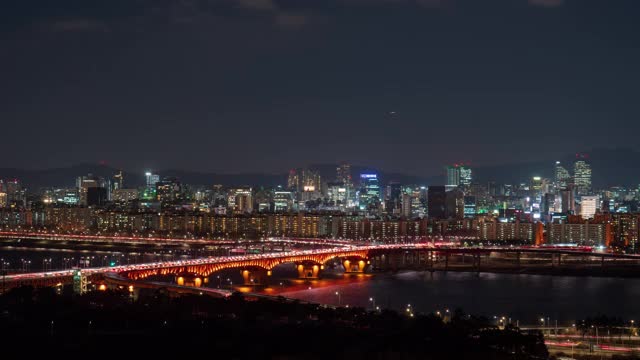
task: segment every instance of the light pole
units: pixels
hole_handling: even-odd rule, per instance
[[[335,294],[338,298],[338,306],[341,306],[341,296],[340,292],[336,291]]]
[[[370,296],[369,301],[372,302],[372,309],[374,310],[376,309],[375,300],[372,296],[371,298]]]

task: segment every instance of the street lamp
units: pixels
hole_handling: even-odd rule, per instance
[[[341,294],[337,291],[336,290],[335,294],[338,298],[338,305],[341,306]]]
[[[372,296],[371,298],[370,296],[369,301],[372,302],[372,309],[376,310],[374,309],[376,309],[375,300]]]

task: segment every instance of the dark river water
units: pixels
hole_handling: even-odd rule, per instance
[[[566,325],[586,317],[598,315],[617,316],[626,320],[640,319],[640,279],[553,276],[535,275],[450,272],[425,272],[406,271],[394,274],[352,275],[333,274],[322,280],[307,282],[294,282],[287,287],[274,286],[273,292],[285,296],[313,302],[366,307],[372,310],[374,301],[376,306],[405,311],[409,303],[415,312],[430,312],[461,309],[468,313],[499,318],[503,316],[521,324],[538,324],[541,318],[553,325],[557,319],[559,324]]]

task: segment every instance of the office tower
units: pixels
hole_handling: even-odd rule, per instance
[[[295,169],[291,169],[288,176],[287,183],[287,189],[293,191],[298,191],[299,183],[300,182],[299,177],[298,171]]]
[[[447,182],[446,184],[450,186],[459,186],[460,184],[460,176],[457,166],[448,166],[447,169]]]
[[[349,193],[347,188],[343,182],[328,182],[327,185],[327,197],[332,205],[337,207],[344,208],[347,206],[347,202]]]
[[[385,210],[389,213],[393,213],[395,209],[400,209],[401,203],[403,210],[405,206],[402,191],[402,187],[400,183],[394,182],[390,182],[387,186],[385,190]]]
[[[7,201],[7,193],[5,192],[0,192],[0,208],[8,207],[7,206],[8,202]]]
[[[86,188],[86,195],[85,206],[102,206],[106,204],[107,200],[107,189],[104,187],[99,187],[90,187]]]
[[[251,192],[240,192],[236,194],[235,203],[235,211],[243,213],[249,213],[253,212],[253,198]]]
[[[228,199],[227,203],[229,208],[235,211],[247,212],[251,212],[253,209],[253,197],[252,199],[253,190],[252,188],[247,186],[248,187],[242,187],[230,189],[228,193]]]
[[[475,217],[477,212],[476,197],[474,196],[464,196],[464,217],[467,218],[473,218]]]
[[[535,193],[540,193],[542,189],[543,182],[541,177],[537,176],[533,176],[531,182],[531,190]]]
[[[585,154],[578,154],[576,160],[574,164],[574,183],[576,187],[576,191],[578,196],[586,195],[590,194],[592,189],[592,172],[590,164],[587,162],[588,156]]]
[[[148,188],[155,188],[156,183],[160,181],[160,179],[159,175],[151,173],[152,172],[147,172],[145,173],[146,179],[146,184]]]
[[[109,182],[102,177],[96,176],[89,174],[86,176],[79,176],[76,180],[76,188],[78,189],[79,197],[79,205],[84,206],[91,206],[102,205],[109,197],[109,193],[108,189],[110,185]],[[100,188],[104,189],[104,200],[102,197],[103,192],[99,190],[92,191],[92,199],[88,200],[88,193],[89,189],[93,189],[96,188]]]
[[[466,166],[461,166],[459,167],[460,175],[460,185],[464,187],[468,187],[471,185],[472,181],[472,169]]]
[[[313,191],[322,192],[322,185],[320,173],[312,170],[306,169],[302,171],[302,191]]]
[[[570,181],[571,176],[567,169],[561,165],[560,161],[556,161],[555,165],[554,178],[554,184],[557,189],[562,189],[566,188]]]
[[[556,196],[555,194],[549,193],[545,193],[543,197],[541,213],[545,215],[549,215],[550,213],[555,212]]]
[[[570,183],[569,185],[566,189],[562,190],[561,191],[562,212],[574,214],[575,212],[575,198],[573,186]]]
[[[122,170],[118,170],[120,171],[112,177],[114,177],[113,186],[113,190],[124,189],[124,179]]]
[[[412,203],[414,199],[411,195],[412,194],[403,193],[402,195],[401,202],[402,200],[401,207],[402,205],[401,212],[401,216],[406,219],[409,219],[413,217],[412,210]]]
[[[117,189],[113,191],[112,196],[112,201],[119,202],[128,202],[133,201],[138,199],[139,195],[139,193],[137,189]]]
[[[160,181],[156,182],[155,186],[156,190],[156,197],[158,201],[165,202],[171,202],[178,201],[182,199],[182,186],[178,179],[173,177],[168,177]]]
[[[223,185],[219,184],[216,184],[212,186],[212,193],[211,197],[212,197],[211,201],[213,207],[217,207],[222,206],[226,207],[227,203],[227,194],[225,190]]]
[[[80,202],[80,193],[78,188],[65,188],[59,189],[54,190],[54,202],[56,203],[70,205],[78,205]]]
[[[336,182],[342,182],[345,186],[349,186],[352,185],[351,167],[349,163],[344,163],[337,167],[336,172]]]
[[[447,167],[447,186],[462,186],[467,187],[471,185],[472,181],[472,172],[471,168],[461,164],[456,164]]]
[[[292,191],[275,191],[274,196],[274,212],[288,212],[294,210],[294,197]]]
[[[462,219],[464,216],[464,192],[458,188],[457,188],[450,191],[446,192],[446,205],[445,214],[447,218]]]
[[[580,210],[580,214],[583,219],[592,219],[595,215],[598,208],[598,204],[599,200],[598,196],[582,196],[581,199]]]
[[[428,217],[432,219],[442,219],[446,218],[446,190],[445,186],[429,186],[427,193],[427,203]]]
[[[377,174],[364,173],[360,175],[360,183],[359,206],[361,210],[368,209],[376,205],[376,204],[380,199],[380,189]]]
[[[6,193],[6,202],[7,206],[26,207],[26,189],[23,188],[20,182],[16,179],[5,181],[4,186],[4,193]]]

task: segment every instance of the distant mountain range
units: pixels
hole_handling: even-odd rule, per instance
[[[637,187],[640,182],[640,152],[631,149],[620,148],[616,149],[595,149],[588,152],[593,172],[593,185],[597,188],[609,186],[626,186]],[[90,174],[111,178],[118,170],[109,166],[93,164],[79,164],[71,167],[40,170],[28,170],[9,168],[0,168],[0,179],[18,178],[27,188],[36,189],[46,187],[73,187],[78,176]],[[547,161],[529,162],[496,166],[473,168],[474,181],[482,183],[490,181],[501,183],[516,183],[527,182],[533,176],[552,178],[555,161],[560,160],[571,173],[574,156],[568,156],[561,159],[551,159]],[[288,172],[271,174],[257,173],[226,174],[169,169],[157,172],[162,176],[178,177],[182,183],[209,186],[213,184],[231,185],[273,186],[286,184]],[[430,185],[445,184],[444,167],[442,174],[429,177],[423,177],[398,173],[392,173],[370,167],[353,165],[352,176],[356,179],[359,173],[372,172],[377,173],[383,184],[394,181],[404,184],[419,184]],[[332,181],[336,174],[336,164],[316,164],[308,167],[318,171],[324,180]],[[142,172],[123,171],[126,187],[135,187],[143,185],[145,180]]]

